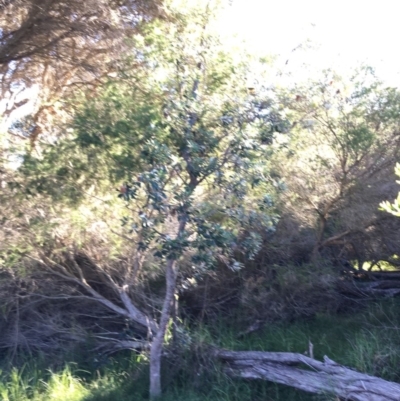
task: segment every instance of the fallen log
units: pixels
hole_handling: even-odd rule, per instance
[[[381,271],[377,272],[373,271],[369,271],[367,275],[374,279],[394,280],[400,280],[400,272],[398,271]]]
[[[347,296],[351,296],[357,298],[367,298],[365,297],[374,298],[389,298],[394,297],[400,294],[400,281],[382,280],[376,281],[363,282],[349,281],[342,281],[338,283],[338,290],[343,294]]]
[[[256,379],[266,380],[290,386],[313,394],[332,394],[344,400],[355,401],[400,401],[400,384],[384,380],[380,378],[361,373],[336,363],[325,356],[323,362],[317,360],[301,354],[280,352],[232,351],[217,349],[213,354],[224,364],[224,372],[233,378]]]

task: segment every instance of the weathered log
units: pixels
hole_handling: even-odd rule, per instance
[[[380,378],[361,373],[336,363],[325,356],[323,362],[317,360],[301,354],[280,352],[232,351],[218,349],[214,351],[215,356],[223,363],[225,373],[234,378],[257,379],[267,380],[296,388],[313,394],[330,394],[335,395],[341,399],[352,401],[400,401],[400,384],[384,380]]]
[[[400,280],[400,272],[398,271],[381,271],[377,272],[373,271],[375,272],[368,272],[368,274],[371,278],[375,279],[394,280]]]
[[[338,288],[341,293],[345,295],[354,297],[359,298],[366,298],[364,297],[373,298],[388,298],[396,296],[400,294],[400,281],[382,280],[376,281],[362,282],[350,281],[343,281],[338,284]]]

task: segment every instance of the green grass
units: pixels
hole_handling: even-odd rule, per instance
[[[73,375],[69,367],[65,367],[61,372],[57,373],[49,372],[42,377],[41,372],[31,367],[27,373],[24,369],[18,370],[14,369],[7,375],[1,376],[0,389],[0,399],[3,401],[23,401],[27,400],[44,401],[50,400],[55,401],[80,401],[85,399],[90,391],[79,378]]]
[[[387,261],[383,260],[381,260],[374,264],[374,265],[371,270],[372,261],[367,261],[363,263],[362,268],[361,270],[370,271],[397,271],[399,270],[398,266],[392,264]],[[356,261],[352,261],[353,267],[357,269],[359,269],[359,263]],[[394,259],[399,259],[398,255],[392,255],[393,260]]]
[[[400,382],[400,302],[396,300],[389,300],[384,302],[376,303],[365,309],[351,314],[334,316],[320,315],[309,321],[300,321],[289,324],[271,324],[241,340],[237,340],[235,322],[228,323],[221,318],[220,323],[198,328],[194,335],[196,347],[165,367],[164,382],[166,388],[162,400],[169,401],[318,401],[335,399],[328,395],[314,396],[287,387],[260,381],[249,382],[242,380],[232,380],[221,374],[218,365],[203,352],[207,344],[238,350],[285,351],[307,353],[310,340],[314,346],[314,356],[320,360],[325,354],[337,362],[386,379]],[[28,362],[20,369],[3,370],[0,374],[0,400],[9,401],[143,401],[147,399],[148,382],[146,361],[142,360],[132,353],[122,353],[117,356],[108,359],[100,368],[93,366],[91,361],[80,361],[79,365],[72,363],[57,371],[46,370],[38,366],[38,362],[32,361]]]
[[[232,333],[229,338],[225,337],[220,345],[227,348],[241,350],[248,349],[267,351],[283,351],[304,353],[308,352],[310,341],[313,345],[315,358],[322,359],[325,354],[337,362],[370,374],[377,375],[389,380],[400,381],[400,316],[398,312],[400,305],[399,300],[388,300],[373,304],[365,310],[358,313],[333,316],[321,315],[310,321],[299,321],[291,324],[273,325],[266,327],[262,332],[249,335],[245,340],[238,342]]]

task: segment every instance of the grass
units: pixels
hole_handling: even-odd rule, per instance
[[[398,266],[396,266],[384,260],[380,260],[372,266],[373,262],[369,261],[364,262],[361,270],[370,271],[377,271],[375,272],[384,271],[398,271]],[[356,261],[352,261],[353,267],[357,269],[359,269],[359,263]],[[392,255],[393,260],[394,259],[399,259],[398,255]]]
[[[50,400],[53,401],[82,401],[89,394],[89,390],[79,378],[72,374],[70,367],[66,366],[60,373],[49,372],[42,377],[41,372],[30,367],[29,371],[13,369],[9,374],[1,376],[0,389],[0,399],[3,401],[23,401],[27,400],[44,401]]]
[[[219,323],[212,326],[198,328],[194,336],[197,348],[165,369],[164,380],[166,387],[162,400],[169,401],[310,401],[334,400],[330,395],[310,395],[287,387],[260,381],[249,382],[242,380],[231,380],[220,373],[217,365],[202,353],[202,344],[212,344],[222,347],[238,350],[285,351],[307,353],[310,341],[314,346],[314,356],[320,360],[325,354],[337,362],[370,374],[379,376],[389,380],[400,381],[400,316],[397,311],[400,305],[398,300],[389,300],[384,302],[376,303],[358,313],[332,316],[320,315],[309,321],[300,321],[289,324],[272,324],[257,332],[252,333],[241,340],[237,340],[234,322],[229,324],[221,319]],[[116,357],[109,358],[100,369],[92,366],[90,362],[70,363],[58,371],[51,371],[39,367],[37,362],[29,361],[20,369],[3,370],[0,374],[0,400],[5,401],[143,401],[147,399],[148,382],[146,361],[142,360],[132,353],[122,353]]]

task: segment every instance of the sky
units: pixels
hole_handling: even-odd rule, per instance
[[[332,68],[338,72],[345,72],[363,63],[374,67],[378,76],[390,86],[400,87],[400,31],[399,27],[400,11],[400,0],[371,0],[367,1],[351,0],[231,0],[232,5],[226,9],[221,18],[220,27],[222,33],[228,40],[237,41],[245,40],[250,50],[265,55],[272,54],[277,55],[276,66],[286,72],[291,72],[293,79],[304,78],[323,68]],[[18,110],[19,115],[25,114],[30,106],[28,104],[25,110]],[[305,50],[307,42],[309,50]],[[307,63],[307,68],[302,67]]]
[[[374,67],[378,76],[390,85],[400,87],[400,31],[399,27],[400,1],[392,0],[368,1],[348,0],[232,0],[232,6],[225,13],[221,21],[222,30],[229,35],[236,33],[247,41],[250,49],[264,53],[279,54],[278,62],[295,70],[300,63],[306,63],[317,68],[325,68],[330,67],[340,71],[350,69],[363,63]],[[303,51],[297,47],[309,42],[313,50]]]

